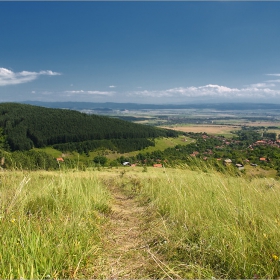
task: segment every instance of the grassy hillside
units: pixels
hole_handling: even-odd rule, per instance
[[[103,116],[91,115],[84,114],[76,111],[59,109],[53,109],[29,105],[13,103],[0,103],[0,126],[8,144],[11,150],[28,150],[34,147],[41,147],[66,143],[76,150],[80,149],[81,151],[93,149],[101,145],[110,148],[116,148],[123,149],[131,147],[131,150],[151,145],[153,144],[146,139],[161,136],[177,136],[176,132],[161,129],[137,124]],[[104,140],[102,144],[98,144],[100,140]],[[79,143],[76,147],[74,143]]]
[[[162,253],[172,269],[183,278],[245,278],[276,278],[280,276],[280,264],[279,260],[280,254],[279,237],[280,219],[279,203],[280,187],[279,182],[272,179],[255,179],[247,180],[246,178],[223,175],[210,170],[206,173],[198,171],[171,169],[161,170],[149,169],[148,172],[140,175],[124,175],[127,180],[126,188],[141,197],[143,202],[147,202],[155,208],[162,220],[161,226],[157,225],[154,230],[158,236],[154,250]]]
[[[280,277],[280,249],[279,245],[280,209],[279,204],[280,186],[278,181],[264,178],[250,179],[220,174],[212,170],[205,172],[189,170],[185,165],[180,169],[146,168],[147,173],[143,168],[120,168],[97,171],[86,171],[68,170],[57,172],[2,172],[1,177],[1,195],[0,232],[2,243],[0,250],[0,278],[35,278],[39,279],[56,278],[109,278],[124,275],[128,278],[226,278],[261,278],[274,279]],[[135,216],[139,219],[119,220],[112,225],[113,214],[118,208],[122,211],[118,215],[118,220],[124,215]],[[140,248],[128,249],[125,239],[131,235]],[[139,269],[136,274],[124,274],[124,269],[135,266],[135,256],[138,256],[137,265]],[[142,231],[134,231],[140,222],[144,222]],[[142,215],[135,213],[136,202]],[[133,198],[135,203],[126,203]],[[153,266],[148,267],[148,259]],[[119,199],[116,203],[113,196]]]

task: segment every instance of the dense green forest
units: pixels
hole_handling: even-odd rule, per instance
[[[54,109],[24,104],[12,103],[2,103],[0,106],[0,126],[2,129],[2,138],[5,138],[3,145],[6,145],[6,149],[13,151],[17,150],[22,151],[29,150],[35,147],[39,148],[47,146],[57,145],[63,150],[70,145],[71,149],[87,152],[98,146],[97,140],[107,140],[106,147],[112,147],[119,151],[130,151],[148,146],[154,143],[148,140],[156,137],[163,136],[175,137],[179,134],[174,131],[157,128],[145,125],[136,124],[129,122],[104,116],[90,115],[76,111],[63,109]],[[65,147],[60,145],[67,143]]]

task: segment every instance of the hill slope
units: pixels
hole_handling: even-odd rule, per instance
[[[103,116],[89,115],[75,111],[60,109],[53,109],[30,105],[14,103],[2,103],[0,106],[0,127],[2,127],[11,150],[28,150],[34,147],[42,147],[50,145],[73,142],[79,142],[91,140],[118,139],[144,139],[162,136],[177,136],[176,132],[128,122]]]

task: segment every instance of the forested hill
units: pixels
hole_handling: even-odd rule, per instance
[[[57,144],[76,142],[81,142],[90,140],[131,139],[144,139],[162,136],[176,136],[176,132],[160,129],[153,127],[133,123],[103,116],[89,115],[76,111],[60,109],[54,109],[24,104],[12,103],[0,103],[0,126],[3,130],[2,132],[6,137],[7,142],[11,150],[28,150],[34,147],[42,147]]]

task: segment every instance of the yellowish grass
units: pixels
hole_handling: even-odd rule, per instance
[[[201,133],[199,132],[203,133],[204,132],[210,134],[228,134],[231,132],[229,131],[239,130],[240,128],[236,126],[218,125],[206,125],[208,126],[202,125],[196,125],[194,126],[190,125],[186,126],[177,126],[167,127],[165,128],[172,129],[178,131],[188,132]]]

